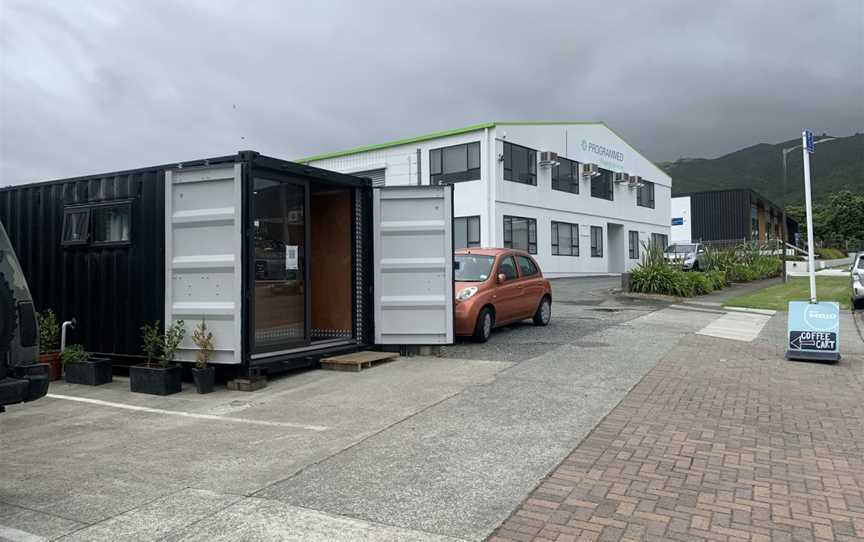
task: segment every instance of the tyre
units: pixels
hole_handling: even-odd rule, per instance
[[[852,303],[852,307],[856,310],[864,310],[864,299],[860,299],[854,300],[853,298]]]
[[[4,274],[0,271],[0,352],[8,350],[14,335],[15,330],[17,326],[16,303],[14,295]],[[4,362],[2,357],[0,357],[0,363]]]
[[[490,338],[492,330],[494,326],[494,316],[489,307],[484,307],[478,316],[473,337],[476,342],[484,343]]]
[[[551,299],[548,297],[544,297],[541,301],[533,317],[533,323],[538,326],[547,326],[551,318]]]
[[[698,261],[695,261],[692,267],[692,271],[700,272],[700,266]]]

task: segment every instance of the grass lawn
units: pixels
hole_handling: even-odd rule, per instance
[[[788,310],[788,301],[809,301],[809,279],[805,277],[793,277],[788,282],[772,286],[726,301],[725,306],[741,307],[778,310]],[[816,282],[817,297],[819,301],[835,301],[839,303],[842,309],[849,309],[850,293],[849,277],[817,277]]]

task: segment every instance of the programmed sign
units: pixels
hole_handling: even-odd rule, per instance
[[[839,360],[839,319],[840,307],[836,302],[827,302],[813,303],[797,301],[789,302],[787,331],[788,335],[788,342],[786,355],[787,359],[812,360],[827,360],[834,361]]]

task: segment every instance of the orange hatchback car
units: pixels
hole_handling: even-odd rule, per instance
[[[535,325],[546,326],[551,319],[551,286],[534,259],[525,252],[509,249],[463,249],[455,252],[455,330],[457,335],[470,336],[481,342],[488,340],[494,327],[532,318]]]

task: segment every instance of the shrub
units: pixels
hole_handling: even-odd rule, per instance
[[[37,318],[39,330],[39,347],[40,353],[43,353],[57,350],[59,347],[59,325],[55,314],[52,309],[47,309],[37,314]]]
[[[185,324],[183,320],[178,320],[166,329],[164,335],[160,331],[161,325],[160,321],[142,326],[142,349],[147,358],[147,366],[151,365],[154,358],[158,361],[161,367],[167,367],[174,358],[177,349],[185,334]]]
[[[214,351],[213,334],[208,329],[204,320],[197,325],[193,331],[191,338],[193,342],[199,349],[196,353],[196,368],[201,369],[206,367],[210,357]]]
[[[822,259],[828,260],[835,259],[842,259],[848,256],[842,251],[838,249],[834,248],[829,248],[816,248],[815,250],[816,256]]]
[[[714,290],[719,290],[728,286],[729,282],[725,271],[715,270],[709,270],[704,273],[706,277],[710,280],[713,286]]]
[[[74,344],[65,348],[65,349],[60,355],[61,363],[63,364],[87,361],[90,357],[90,353],[86,351],[82,345],[78,344]]]
[[[691,281],[687,278],[687,274],[674,267],[667,264],[659,247],[653,246],[647,246],[639,265],[631,272],[631,290],[635,292],[671,295],[682,297],[688,297],[693,295],[693,287]]]
[[[690,284],[690,290],[692,291],[692,295],[703,295],[712,292],[714,289],[713,283],[710,278],[701,272],[691,272],[684,274]]]

